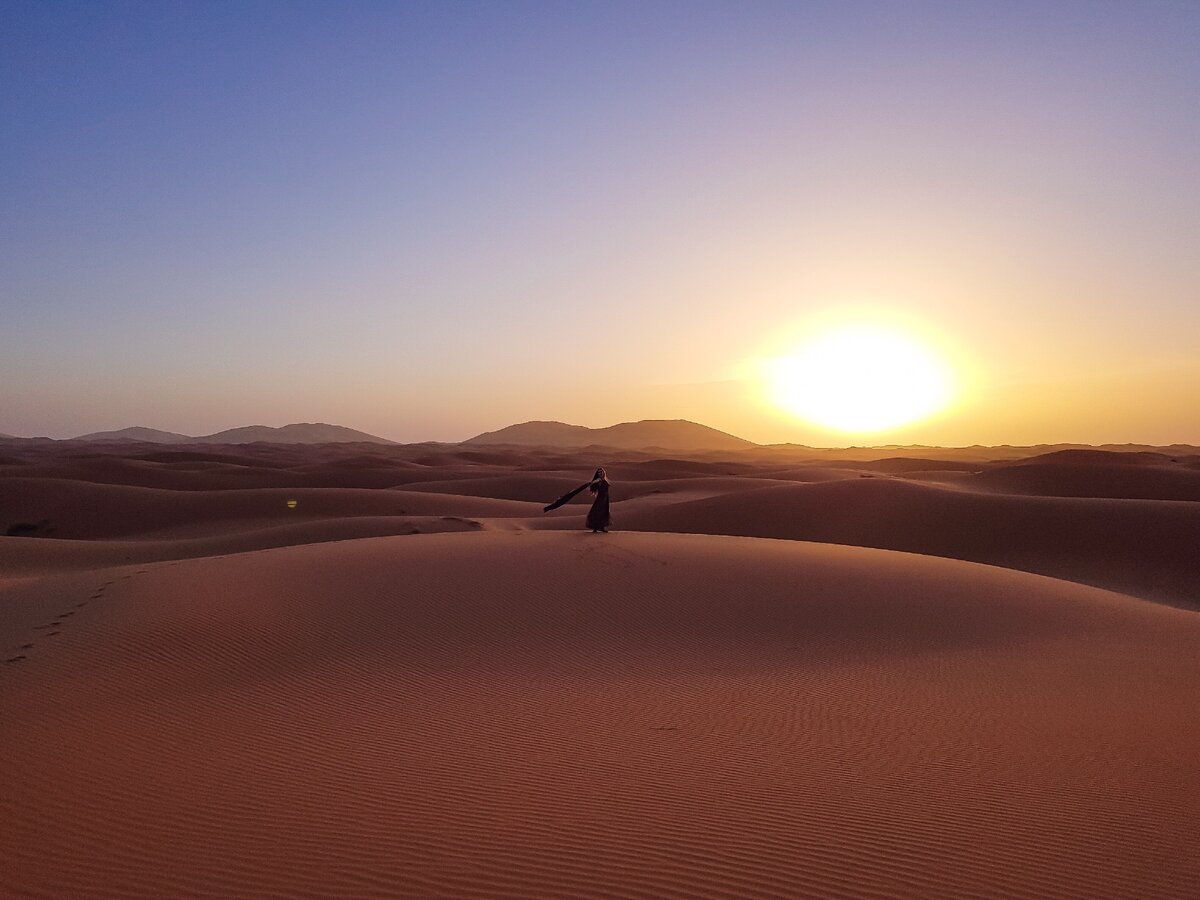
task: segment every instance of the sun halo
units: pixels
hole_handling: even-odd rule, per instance
[[[767,361],[764,367],[767,399],[772,405],[813,425],[839,432],[867,434],[890,430],[928,418],[948,406],[954,395],[953,379],[947,365],[927,343],[897,328],[863,324],[855,324],[825,329],[806,338],[793,353]]]

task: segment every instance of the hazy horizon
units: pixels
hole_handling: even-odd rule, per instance
[[[154,426],[137,424],[62,435],[19,435],[0,431],[0,436],[22,439],[50,438],[56,440],[68,440],[98,434],[143,428],[195,438],[204,438],[227,431],[250,427],[280,428],[297,425],[324,425],[347,428],[398,444],[437,443],[457,444],[486,433],[500,430],[506,426],[474,432],[459,438],[425,438],[397,439],[339,422],[282,422],[277,425],[255,422],[236,425],[210,432],[189,431],[175,431]],[[855,448],[927,446],[933,448],[951,449],[975,446],[1051,446],[1067,444],[1081,444],[1089,446],[1118,445],[1149,446],[1200,446],[1196,443],[1185,441],[1153,442],[1131,440],[1086,442],[1078,441],[999,442],[992,444],[973,442],[961,444],[927,444],[923,442],[871,441],[849,441],[806,444],[800,441],[755,441],[740,434],[719,429],[714,429],[761,446],[790,444],[808,446],[814,449],[844,449]],[[647,421],[679,421],[714,428],[706,423],[676,417],[672,419],[625,420],[592,426],[582,426],[595,430],[599,430],[618,425],[637,424]],[[541,419],[510,423],[509,425],[552,423],[578,426],[580,423]]]
[[[756,442],[823,446],[1084,443],[1200,444],[1200,156],[1200,6],[1166,3],[769,3],[445,5],[194,4],[10,5],[0,12],[0,198],[0,292],[0,434],[63,437],[139,425],[198,436],[255,423],[331,422],[401,442],[456,441],[522,421],[555,420],[595,427],[643,419],[689,419]],[[790,406],[762,374],[824,329],[849,323],[910,334],[947,372],[945,389],[906,421],[843,431],[805,413],[805,394],[829,392],[836,413],[845,381],[863,375],[849,405],[878,390],[883,407],[907,396],[898,371],[868,357],[794,379]]]

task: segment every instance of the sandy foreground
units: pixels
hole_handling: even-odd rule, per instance
[[[1200,616],[1192,589],[1200,562],[1183,546],[1195,525],[1195,500],[1127,495],[1192,489],[1188,466],[1153,462],[1144,491],[1132,469],[1068,474],[1073,496],[1048,493],[1045,472],[974,471],[717,464],[631,460],[613,489],[615,522],[639,531],[581,532],[581,504],[542,517],[539,506],[579,480],[573,470],[516,471],[503,460],[404,460],[393,488],[347,485],[343,468],[306,459],[236,489],[201,484],[204,477],[240,478],[233,461],[105,459],[88,482],[88,460],[25,462],[0,471],[0,515],[54,534],[0,537],[0,895],[60,897],[289,896],[600,897],[1193,897],[1200,880],[1200,786],[1193,769],[1200,752]],[[385,480],[387,460],[362,463],[363,479]],[[301,465],[306,483],[286,487]],[[1127,592],[1098,588],[1117,578]]]

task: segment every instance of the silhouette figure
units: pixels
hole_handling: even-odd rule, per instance
[[[565,494],[552,503],[544,507],[544,512],[548,512],[565,504],[578,494],[585,490],[589,490],[596,495],[586,520],[586,526],[594,532],[606,532],[611,522],[609,507],[609,484],[604,467],[598,467],[595,472],[591,481],[585,483]]]
[[[586,518],[586,526],[591,529],[593,533],[602,532],[607,533],[607,529],[611,522],[609,503],[609,484],[604,467],[598,467],[588,488],[596,496]]]

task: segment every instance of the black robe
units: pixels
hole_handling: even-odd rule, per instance
[[[594,530],[605,529],[610,525],[611,521],[609,506],[609,482],[605,479],[600,479],[591,483],[595,490],[595,498],[587,516],[586,523],[587,527]]]

